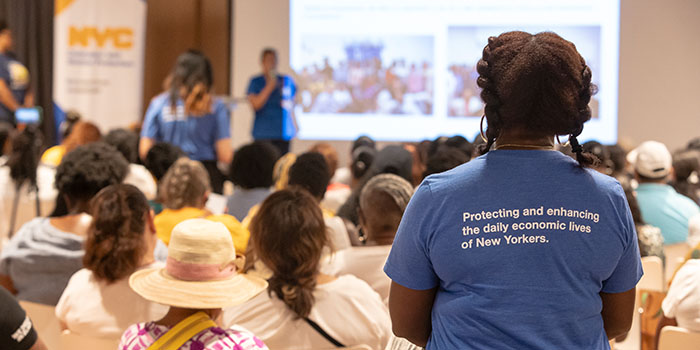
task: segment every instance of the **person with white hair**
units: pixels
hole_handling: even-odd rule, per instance
[[[639,183],[637,190],[637,198],[642,216],[647,223],[660,228],[666,245],[687,242],[690,227],[689,222],[700,215],[700,207],[690,199],[676,192],[668,183],[673,173],[672,156],[664,144],[654,141],[647,141],[631,152],[628,159],[634,164],[635,177]]]
[[[397,230],[403,214],[414,191],[410,183],[399,176],[392,174],[380,174],[370,179],[361,192],[358,211],[360,227],[364,234],[362,242],[363,246],[353,247],[339,251],[332,259],[331,266],[327,272],[337,275],[351,274],[365,281],[386,301],[389,295],[391,280],[383,271],[383,267],[389,254]]]

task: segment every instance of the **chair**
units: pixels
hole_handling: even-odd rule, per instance
[[[683,328],[671,326],[666,326],[661,331],[659,342],[658,350],[697,350],[700,346],[700,333],[690,331]]]
[[[663,262],[659,257],[653,256],[641,258],[644,274],[637,286],[637,296],[635,300],[635,305],[632,324],[626,338],[622,341],[615,343],[614,349],[621,350],[639,350],[641,345],[640,312],[639,314],[641,296],[639,290],[665,291],[665,285],[663,275]]]
[[[664,252],[666,260],[665,275],[665,280],[667,284],[673,276],[673,274],[679,265],[684,259],[686,254],[688,253],[691,247],[687,243],[683,242],[664,246]]]
[[[68,330],[64,330],[60,336],[61,350],[80,349],[103,350],[113,350],[118,348],[119,344],[119,339],[109,339],[86,337],[73,333]]]
[[[55,315],[55,307],[31,302],[25,301],[19,301],[20,305],[26,312],[32,321],[33,325],[39,336],[49,349],[58,349],[60,342],[60,337],[61,333],[59,321]]]
[[[662,292],[665,290],[664,275],[663,262],[659,257],[653,256],[650,256],[641,258],[644,274],[643,276],[637,285],[637,289],[642,289]]]

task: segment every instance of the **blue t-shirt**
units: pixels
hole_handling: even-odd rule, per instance
[[[417,190],[405,212],[384,270],[394,282],[414,290],[438,288],[432,311],[432,330],[427,349],[575,349],[588,350],[609,348],[601,314],[602,302],[599,293],[620,293],[634,288],[642,273],[641,264],[634,225],[623,190],[616,180],[588,169],[584,170],[572,159],[556,151],[499,150],[490,152],[450,171],[428,177]]]
[[[29,74],[27,68],[19,62],[0,52],[0,80],[3,80],[10,90],[15,100],[21,105],[23,105],[29,84]],[[10,110],[0,102],[0,122],[14,123],[14,112]]]
[[[292,112],[293,98],[296,92],[296,87],[293,81],[290,77],[282,75],[278,75],[276,88],[270,95],[263,107],[256,111],[253,129],[253,137],[257,140],[291,140],[295,135],[295,130],[292,118]],[[258,94],[264,89],[266,83],[266,79],[264,75],[259,75],[252,78],[247,89],[247,95]]]
[[[147,138],[170,143],[179,147],[192,159],[200,161],[217,160],[215,146],[217,141],[230,137],[230,112],[223,102],[215,99],[213,103],[213,113],[202,116],[185,116],[183,101],[178,101],[174,112],[172,108],[168,93],[164,93],[153,98],[146,113],[141,136]]]
[[[637,198],[641,213],[645,223],[658,227],[661,231],[664,240],[664,244],[673,244],[686,242],[689,231],[689,220],[696,215],[700,215],[700,209],[694,201],[687,197],[676,192],[674,188],[665,184],[645,183],[638,186],[637,191]]]

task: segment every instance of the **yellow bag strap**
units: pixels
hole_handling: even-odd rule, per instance
[[[149,350],[174,350],[178,349],[193,337],[202,331],[216,326],[215,322],[211,320],[207,314],[200,311],[181,321],[159,338],[146,349]]]

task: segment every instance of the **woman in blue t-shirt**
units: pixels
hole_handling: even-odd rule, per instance
[[[157,142],[164,141],[180,147],[190,158],[201,162],[209,172],[213,192],[222,193],[224,177],[217,167],[217,161],[229,164],[233,154],[232,149],[229,110],[223,102],[213,98],[211,91],[213,80],[212,67],[207,57],[199,51],[189,50],[179,56],[169,78],[168,91],[153,98],[146,113],[143,125],[139,150],[141,158],[145,159],[149,149]]]
[[[477,67],[488,128],[482,135],[486,142],[479,157],[450,171],[429,176],[420,186],[407,207],[384,270],[392,280],[389,305],[395,334],[430,349],[609,349],[608,340],[627,332],[631,324],[636,284],[642,273],[634,225],[622,188],[616,180],[589,169],[595,158],[584,152],[577,139],[592,114],[588,104],[596,88],[591,82],[592,73],[573,44],[552,33],[509,32],[489,39]],[[568,135],[575,160],[555,150],[556,135]]]

